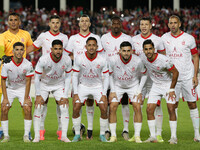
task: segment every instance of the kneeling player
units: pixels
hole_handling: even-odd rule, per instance
[[[31,115],[32,109],[32,103],[31,99],[29,95],[31,82],[31,78],[34,74],[32,65],[27,59],[23,58],[23,55],[25,51],[24,48],[24,44],[20,42],[16,42],[13,46],[13,55],[14,55],[11,62],[3,65],[2,72],[1,71],[2,83],[2,87],[3,95],[1,101],[2,108],[1,109],[1,122],[4,134],[4,139],[0,142],[8,142],[9,140],[8,127],[8,115],[9,109],[10,109],[13,102],[14,98],[18,98],[22,108],[24,109],[24,125],[25,131],[24,136],[23,138],[24,142],[31,142],[29,139],[29,133],[31,128],[32,120],[32,113]],[[7,86],[6,84],[7,81]]]
[[[170,144],[177,144],[177,134],[176,136],[177,121],[175,111],[175,96],[176,98],[175,91],[175,85],[176,85],[179,73],[173,64],[169,59],[169,58],[163,55],[156,53],[155,52],[154,43],[150,40],[145,40],[143,44],[143,48],[144,54],[142,54],[142,60],[149,72],[150,78],[152,79],[153,83],[152,87],[150,91],[148,100],[147,105],[147,114],[148,124],[150,132],[150,137],[144,142],[157,142],[157,140],[155,132],[155,119],[154,112],[157,105],[157,101],[162,99],[160,98],[164,97],[166,100],[167,106],[169,114],[169,120],[171,131],[171,139],[169,140]]]
[[[113,142],[117,141],[116,134],[116,126],[117,118],[116,114],[117,108],[119,104],[124,93],[127,93],[129,97],[133,107],[135,113],[134,118],[134,122],[135,134],[133,138],[129,141],[134,141],[138,143],[141,143],[140,134],[142,123],[142,116],[140,103],[142,102],[141,88],[142,89],[145,83],[147,78],[146,73],[146,69],[141,60],[138,56],[132,54],[132,47],[130,43],[126,41],[121,43],[120,48],[119,55],[117,55],[110,59],[109,64],[110,68],[109,69],[111,75],[110,76],[110,80],[111,92],[109,97],[110,105],[109,121],[110,123],[111,137],[109,142]],[[140,74],[144,74],[141,78],[141,82],[139,83]]]
[[[97,40],[93,37],[89,37],[86,42],[86,47],[87,51],[81,55],[76,57],[74,66],[73,71],[74,69],[73,80],[74,95],[73,100],[74,105],[73,108],[73,123],[75,131],[75,135],[72,142],[76,142],[81,140],[80,135],[80,124],[81,122],[80,111],[83,104],[88,98],[94,98],[99,107],[101,112],[100,123],[100,140],[103,142],[107,142],[106,138],[105,137],[105,131],[108,120],[107,115],[107,105],[106,92],[108,87],[109,81],[109,71],[108,71],[106,59],[104,58],[96,52],[97,48],[98,48],[97,44]],[[102,73],[104,77],[104,81],[102,78]]]
[[[69,119],[69,111],[68,113],[69,106],[69,102],[67,98],[68,90],[70,85],[71,75],[71,60],[69,56],[65,55],[63,55],[63,45],[62,41],[58,40],[54,40],[52,43],[51,53],[45,55],[40,58],[36,66],[35,73],[36,71],[35,78],[36,98],[35,103],[34,120],[34,124],[35,138],[32,142],[39,142],[40,140],[40,127],[41,115],[43,110],[43,106],[45,102],[45,101],[48,97],[50,92],[53,94],[60,108],[61,114],[61,120],[62,132],[61,141],[68,142],[72,142],[67,138],[67,134]]]

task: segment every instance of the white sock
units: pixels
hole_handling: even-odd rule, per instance
[[[45,130],[44,125],[45,120],[47,113],[47,104],[44,104],[43,106],[43,110],[41,116],[40,130]]]
[[[177,130],[177,121],[169,121],[170,125],[171,133],[171,138],[174,138],[172,137],[177,138],[176,132]]]
[[[152,137],[156,138],[155,133],[155,120],[148,120],[148,124],[150,132],[151,137]]]
[[[155,110],[155,115],[156,129],[156,135],[161,135],[162,129],[163,118],[163,114],[162,107],[161,106],[157,106]]]
[[[178,120],[178,108],[175,108],[176,120]]]
[[[196,109],[190,109],[190,116],[192,120],[194,131],[194,135],[195,137],[199,137],[199,113],[198,108],[194,108]]]
[[[66,138],[67,137],[67,133],[69,121],[69,115],[68,106],[67,108],[65,104],[65,106],[63,109],[63,105],[60,106],[61,118],[62,132],[62,138]]]
[[[56,111],[57,115],[58,127],[58,131],[61,131],[62,130],[61,117],[61,113],[59,105],[57,103]]]
[[[3,130],[4,136],[9,136],[8,133],[8,120],[4,121],[1,121],[2,128]]]
[[[81,121],[81,117],[80,116],[77,118],[72,118],[73,124],[75,131],[75,135],[80,135],[80,127]]]
[[[88,128],[86,129],[90,130],[93,130],[93,125],[94,111],[94,105],[92,106],[86,106],[86,111],[88,124]]]
[[[142,128],[142,123],[136,122],[134,122],[134,128],[135,132],[134,136],[136,137],[139,136],[140,138],[141,126]]]
[[[104,119],[100,118],[100,135],[105,135],[106,126],[108,123],[108,119]]]
[[[40,108],[39,104],[37,108],[35,108],[33,118],[34,130],[35,134],[35,138],[38,138],[36,139],[40,138],[40,130],[41,116],[43,110],[43,106],[42,104]]]
[[[109,122],[107,122],[106,129],[105,131],[110,131],[109,126]],[[107,116],[109,116],[109,105],[107,108]]]
[[[128,127],[129,123],[129,116],[130,114],[129,105],[122,105],[122,112],[123,120],[123,124],[124,126],[123,131],[127,131],[128,132],[129,131]]]
[[[109,126],[110,126],[111,136],[115,136],[116,138],[116,123],[110,123]]]
[[[33,120],[25,120],[24,118],[24,136],[28,136],[31,129],[32,121]]]

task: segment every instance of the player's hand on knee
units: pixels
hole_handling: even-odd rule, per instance
[[[175,91],[171,91],[173,92],[169,92],[169,95],[168,100],[170,100],[175,101],[176,99]]]
[[[69,107],[69,100],[67,98],[63,98],[63,96],[58,103],[59,105],[63,105],[63,109],[65,106],[66,104],[66,107]]]
[[[25,97],[23,106],[27,106],[32,107],[32,102],[29,96],[28,98],[26,98]]]
[[[8,100],[9,99],[4,98],[1,104],[2,110],[3,111],[5,111],[9,109],[10,108],[10,104]]]
[[[114,98],[118,99],[117,98],[116,92],[111,92],[109,96],[109,102],[110,104],[113,98]]]
[[[40,107],[40,109],[42,104],[43,106],[45,102],[41,95],[37,95],[36,97],[35,104],[35,108],[38,108],[38,104]]]
[[[78,94],[74,94],[73,101],[73,105],[74,107],[75,103],[81,103],[80,99],[79,98]]]
[[[195,75],[195,77],[193,77],[193,84],[194,90],[198,85],[198,79]]]
[[[101,103],[106,104],[107,104],[107,99],[106,95],[102,95],[102,96],[99,102],[101,105]]]
[[[141,93],[137,95],[137,103],[138,103],[142,104],[142,93]]]

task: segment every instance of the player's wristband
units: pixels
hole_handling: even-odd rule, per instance
[[[176,91],[174,90],[176,89],[172,88],[170,90],[169,88],[169,93],[172,92]]]

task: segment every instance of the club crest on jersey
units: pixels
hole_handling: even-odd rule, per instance
[[[21,42],[24,42],[24,38],[21,38]]]
[[[97,68],[99,69],[100,67],[99,63],[96,67]]]
[[[65,66],[63,64],[62,69],[65,69]]]
[[[182,41],[182,45],[185,45],[185,41]]]
[[[23,71],[23,73],[26,73],[27,72],[25,68]]]
[[[160,70],[160,67],[157,67],[157,70]]]
[[[135,67],[134,68],[133,66],[132,71],[135,71]]]
[[[196,94],[195,89],[191,89],[191,92],[194,97],[196,97]]]

